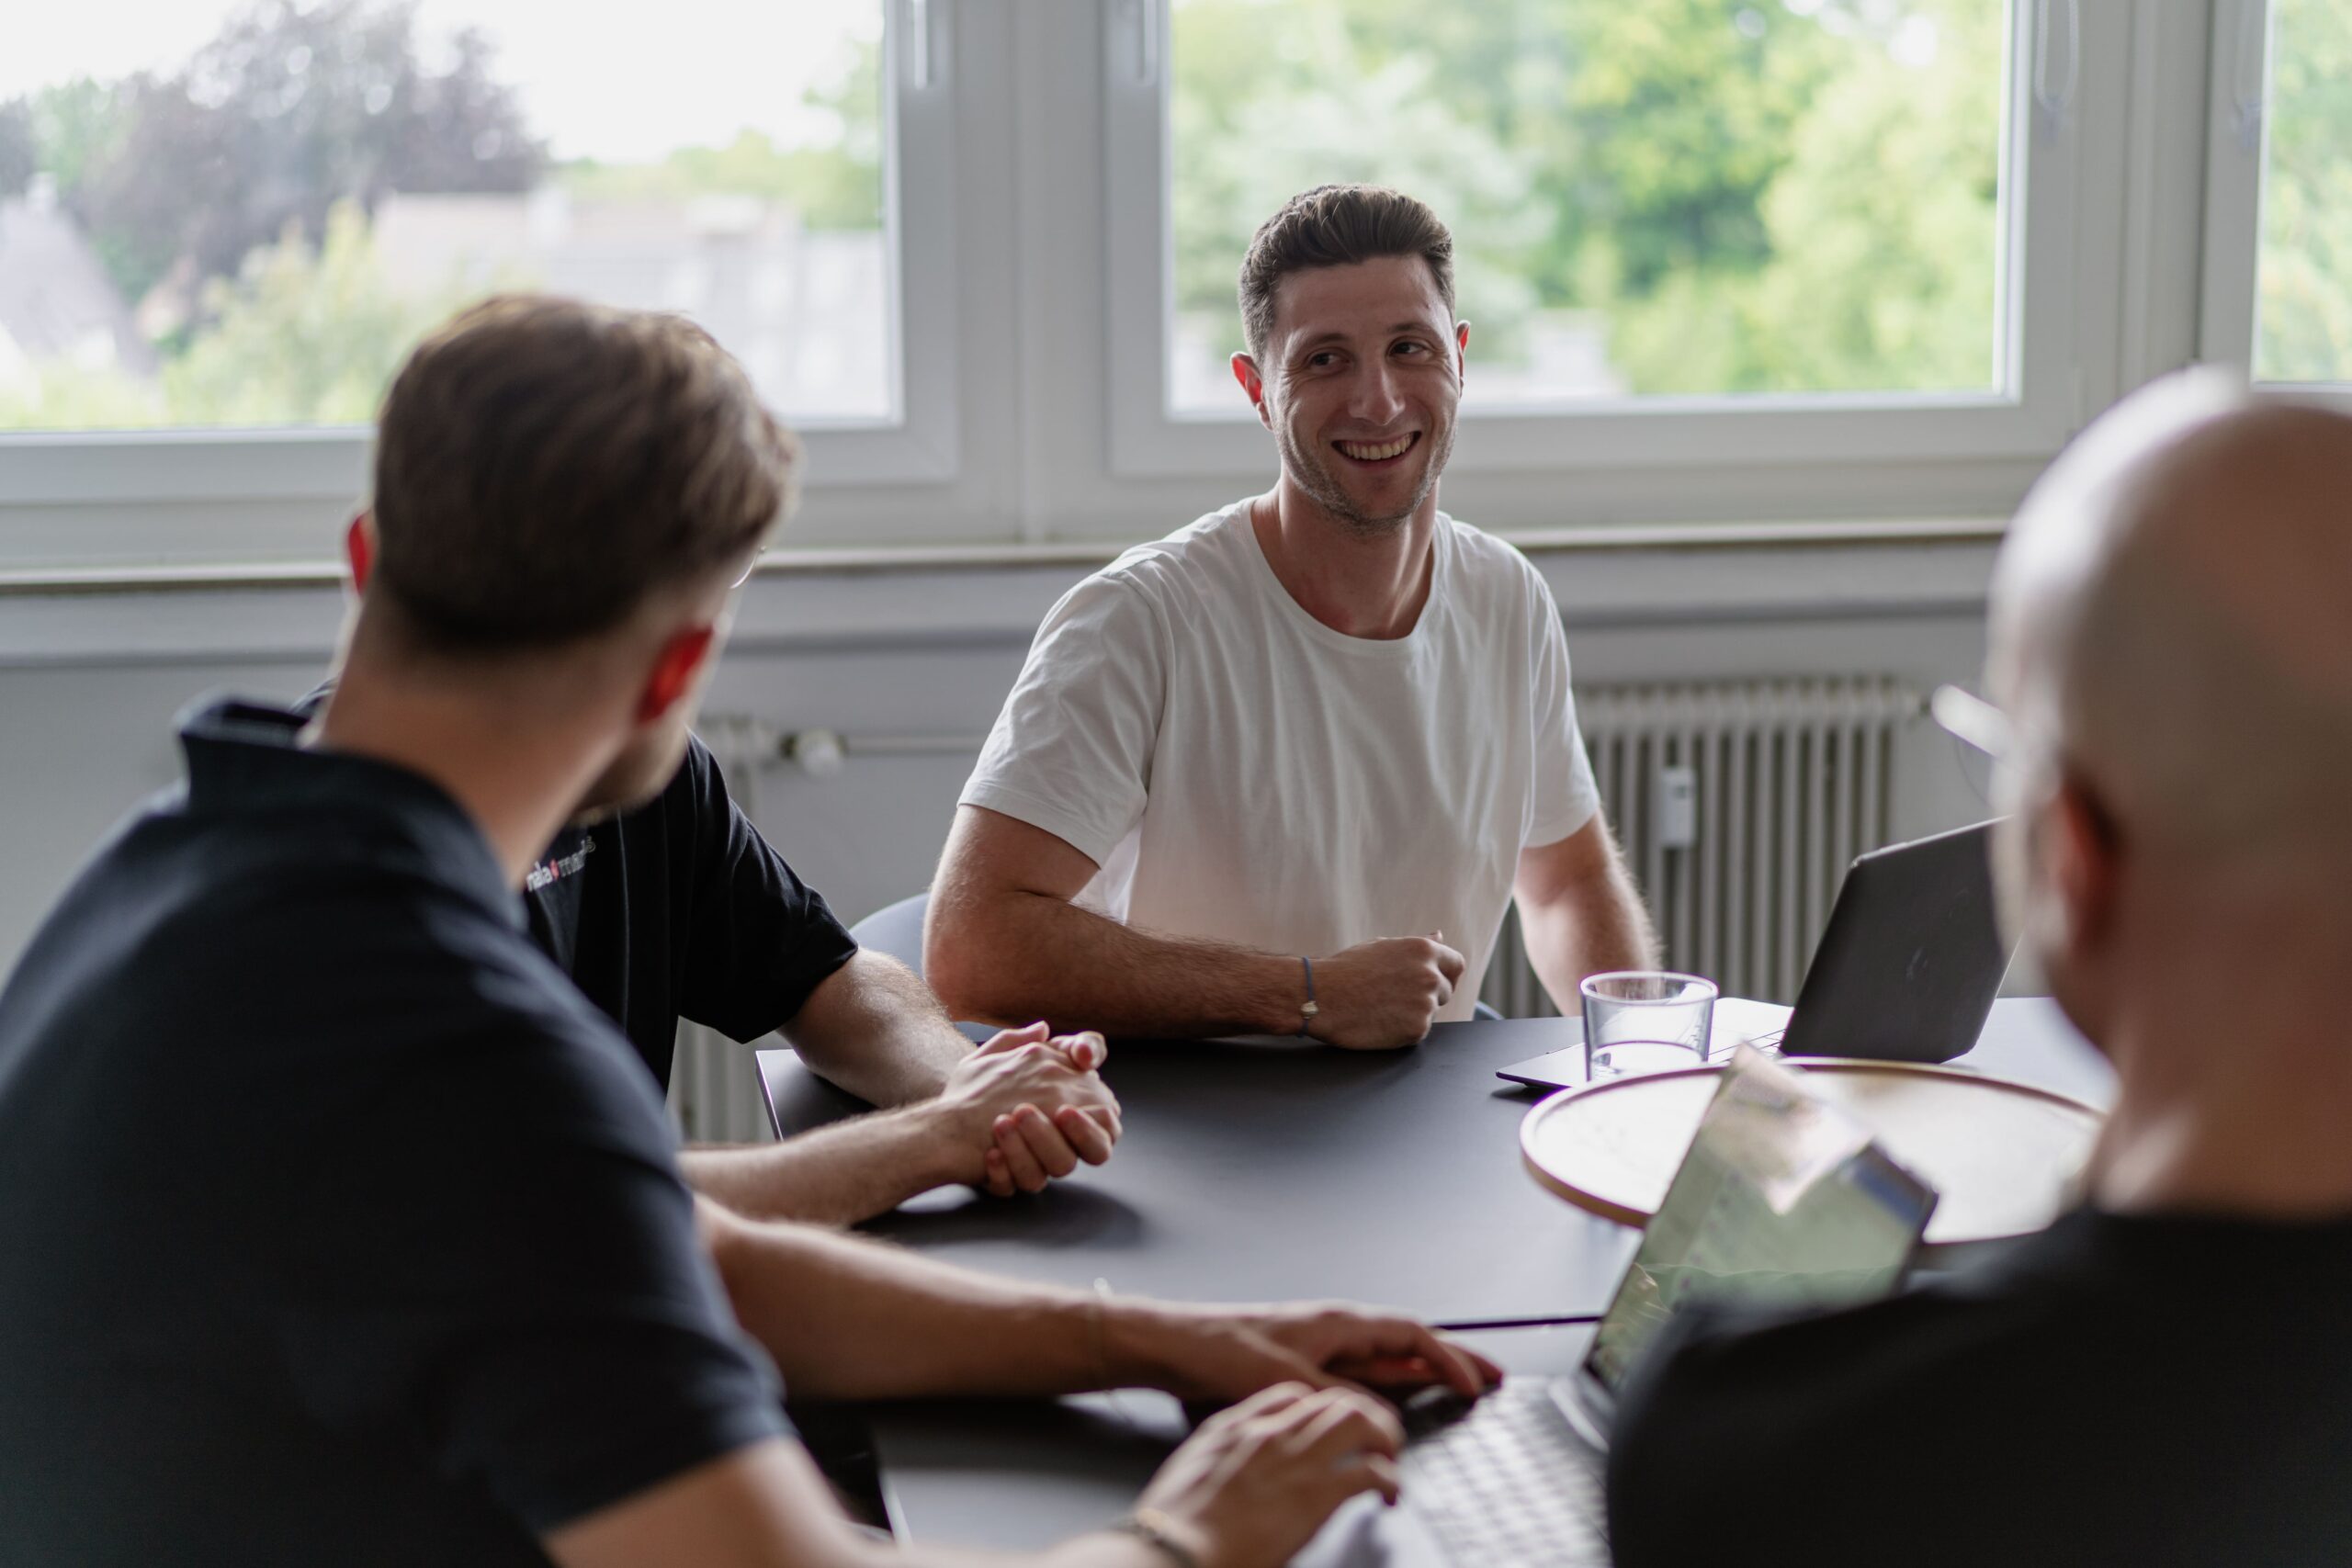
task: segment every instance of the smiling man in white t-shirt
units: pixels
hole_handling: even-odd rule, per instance
[[[1548,990],[1571,1011],[1584,974],[1656,964],[1656,941],[1607,828],[1576,723],[1565,637],[1548,586],[1518,550],[1437,511],[1437,481],[1452,449],[1469,326],[1454,320],[1450,233],[1423,203],[1375,186],[1323,186],[1293,199],[1256,234],[1239,278],[1247,351],[1232,366],[1282,457],[1278,484],[1126,555],[1071,590],[1048,615],[964,794],[933,893],[925,945],[926,977],[959,1017],[1048,1020],[1133,1036],[1300,1032],[1341,1046],[1382,1049],[1418,1042],[1434,1021],[1469,1017],[1509,899],[1517,898],[1531,959]]]

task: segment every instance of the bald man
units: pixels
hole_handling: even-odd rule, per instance
[[[2317,410],[2251,403],[2232,383],[2198,374],[2142,392],[2100,421],[2037,486],[2013,528],[1994,583],[1989,686],[1998,705],[1971,728],[1994,748],[2007,835],[1997,852],[2007,914],[2038,953],[2062,1009],[2116,1066],[2120,1095],[2090,1164],[2085,1205],[1990,1269],[1855,1310],[1758,1326],[1701,1314],[1679,1320],[1629,1392],[1611,1459],[1611,1532],[1618,1568],[1731,1560],[1825,1563],[2306,1564],[2352,1554],[2352,420]]]

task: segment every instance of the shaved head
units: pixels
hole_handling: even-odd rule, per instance
[[[2003,820],[1996,848],[2006,919],[2036,953],[2058,1006],[2116,1066],[2119,1094],[2086,1174],[2101,1207],[2297,1218],[2352,1216],[2352,1051],[2344,1024],[2342,978],[2352,950],[2352,419],[2317,408],[2256,400],[2227,376],[2203,371],[2169,378],[2118,405],[2056,461],[2020,511],[1995,576],[1988,675],[2013,730],[1996,782]]]
[[[2245,873],[2270,885],[2302,871],[2334,879],[2352,863],[2352,418],[2314,408],[2257,402],[2224,374],[2199,371],[2169,378],[2121,403],[2063,456],[2029,497],[2006,546],[1994,584],[1990,682],[2018,723],[2019,779],[2027,794],[2068,770],[2083,780],[2137,846],[2193,865],[2204,878]]]

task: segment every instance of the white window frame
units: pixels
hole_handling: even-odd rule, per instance
[[[958,477],[962,439],[958,408],[956,132],[955,6],[934,0],[886,0],[882,69],[890,96],[886,129],[884,212],[893,273],[888,292],[897,419],[885,422],[802,419],[793,422],[825,487],[851,489],[951,481]],[[118,432],[0,432],[0,509],[202,502],[280,502],[361,497],[368,487],[373,435],[363,426],[193,428]],[[153,553],[159,558],[267,556],[277,540],[214,517],[199,547],[159,526]],[[0,562],[10,555],[7,539],[0,536]]]
[[[2204,236],[2198,348],[2201,358],[2250,370],[2255,331],[2262,175],[2267,160],[2267,0],[2216,0],[2210,61],[2211,78],[2206,158]]]
[[[1164,409],[1166,0],[887,0],[885,43],[900,423],[886,429],[806,425],[810,459],[803,506],[784,544],[871,563],[1151,537],[1272,479],[1275,452],[1238,398],[1232,420],[1171,418]],[[2197,0],[2130,6],[2082,0],[2011,0],[2004,197],[2024,219],[2004,225],[2009,395],[1676,399],[1578,402],[1554,412],[1470,412],[1446,484],[1447,505],[1480,525],[1529,539],[1631,524],[1771,528],[2007,515],[2048,457],[2092,413],[2149,376],[2201,356],[2244,364],[2251,345],[2261,157],[2226,154],[2230,41],[2250,0]],[[13,571],[202,571],[330,558],[337,514],[366,492],[368,441],[349,429],[0,434],[0,581]],[[2034,71],[2045,33],[2053,52],[2038,103]]]
[[[2082,139],[2078,106],[2083,35],[2111,21],[2076,0],[2012,0],[2002,150],[2004,254],[1996,292],[2002,319],[1995,393],[1588,399],[1525,412],[1464,411],[1452,473],[1811,464],[1836,462],[2042,457],[2054,452],[2078,422],[2075,211]],[[1172,310],[1169,104],[1170,30],[1169,0],[1115,0],[1104,32],[1103,83],[1108,204],[1110,468],[1120,478],[1160,478],[1264,468],[1265,436],[1238,400],[1232,416],[1175,414],[1167,407],[1167,325]]]
[[[2258,332],[2261,218],[2272,123],[2272,56],[2275,36],[2269,0],[2216,0],[2211,46],[2205,186],[2205,220],[2198,347],[2202,359],[2236,367],[2260,392],[2352,409],[2352,382],[2289,382],[2255,379],[2254,354]]]

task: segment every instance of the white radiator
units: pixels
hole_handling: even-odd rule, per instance
[[[699,1024],[680,1022],[669,1095],[670,1111],[683,1136],[687,1142],[731,1144],[770,1142],[774,1138],[756,1074],[753,1051],[783,1043],[773,1037],[748,1046]]]
[[[773,1035],[748,1046],[702,1025],[683,1021],[678,1026],[668,1105],[684,1140],[696,1143],[752,1143],[774,1141],[754,1061],[754,1050],[784,1043]],[[706,714],[695,729],[720,766],[729,792],[746,816],[756,823],[761,819],[760,796],[764,769],[780,761],[780,739],[771,725],[749,716]]]
[[[1794,994],[1851,858],[1888,841],[1895,736],[1925,713],[1920,691],[1892,678],[1851,677],[1597,687],[1578,690],[1578,714],[1603,804],[1658,927],[1668,964],[1715,979],[1724,993],[1788,1002]],[[1527,964],[1515,912],[1507,918],[1481,996],[1508,1017],[1551,1016],[1556,1011]]]

